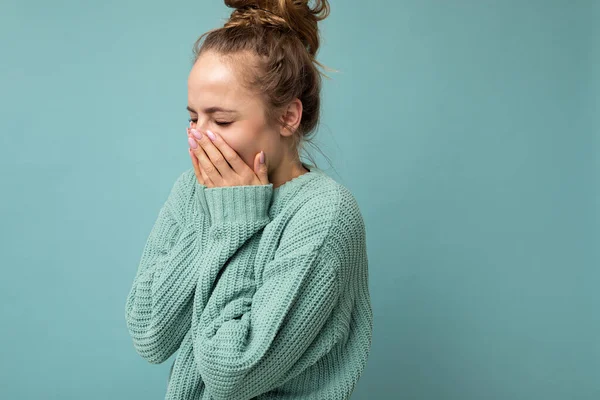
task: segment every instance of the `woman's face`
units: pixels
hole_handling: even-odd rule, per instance
[[[265,107],[261,98],[243,86],[236,71],[232,70],[231,64],[216,53],[208,50],[198,58],[191,70],[188,80],[188,108],[192,122],[192,127],[204,133],[207,129],[222,136],[226,143],[235,150],[249,167],[253,169],[255,155],[264,149],[267,158],[276,150],[280,134],[277,129],[268,124],[265,115]]]

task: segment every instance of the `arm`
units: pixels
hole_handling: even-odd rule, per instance
[[[126,300],[125,311],[126,323],[137,353],[151,363],[159,364],[165,361],[177,350],[184,336],[191,326],[192,306],[192,299],[198,275],[198,266],[194,263],[200,250],[198,238],[189,210],[193,197],[194,174],[189,170],[181,174],[173,186],[165,203],[162,207],[146,242],[133,283]]]
[[[253,232],[252,227],[263,226],[266,219],[260,206],[252,214],[244,214],[231,204],[241,204],[243,196],[235,197],[242,192],[221,196],[230,202],[219,202],[220,208],[211,207],[211,214],[216,213],[211,226],[213,235],[208,248],[206,268],[213,272],[198,284],[204,288],[196,292],[192,325],[194,360],[208,391],[214,399],[238,400],[249,399],[276,388],[288,379],[300,373],[331,348],[334,336],[329,336],[307,355],[307,350],[315,341],[332,312],[339,297],[345,274],[337,252],[350,249],[334,223],[340,218],[338,202],[328,209],[332,202],[308,201],[298,213],[298,217],[290,220],[283,235],[274,259],[266,263],[261,276],[252,276],[257,282],[258,289],[242,291],[230,289],[234,284],[245,281],[235,276],[229,277],[217,301],[213,301],[214,295],[206,304],[208,289],[215,284],[214,279],[230,252],[243,237],[239,232]]]

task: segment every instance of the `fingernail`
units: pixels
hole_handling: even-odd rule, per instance
[[[215,134],[210,131],[211,130],[207,130],[206,133],[208,137],[212,140],[215,140],[216,138]]]
[[[198,131],[196,129],[192,129],[191,132],[197,139],[201,139],[202,138],[202,134]]]
[[[261,151],[261,153],[259,159],[261,164],[264,164],[265,162],[265,156],[264,151]]]
[[[194,149],[198,147],[198,146],[197,142],[192,138],[190,137],[188,138],[188,142],[190,146],[190,147]]]

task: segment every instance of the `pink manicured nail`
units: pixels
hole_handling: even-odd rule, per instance
[[[201,133],[195,129],[192,129],[191,132],[197,139],[201,139],[202,137]]]
[[[215,134],[208,130],[207,129],[206,133],[209,138],[214,141],[216,138]]]
[[[198,147],[198,146],[197,142],[192,138],[190,137],[188,138],[188,142],[190,146],[190,147],[194,149]]]

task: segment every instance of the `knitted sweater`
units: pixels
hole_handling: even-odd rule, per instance
[[[197,181],[193,168],[184,171],[177,179],[148,237],[125,306],[126,324],[137,353],[151,364],[163,363],[178,350],[167,385],[165,399],[213,399],[220,400],[279,399],[326,400],[349,399],[366,365],[371,346],[373,319],[369,290],[365,227],[357,202],[349,190],[316,167],[305,165],[309,171],[274,189],[273,184],[208,188]]]

